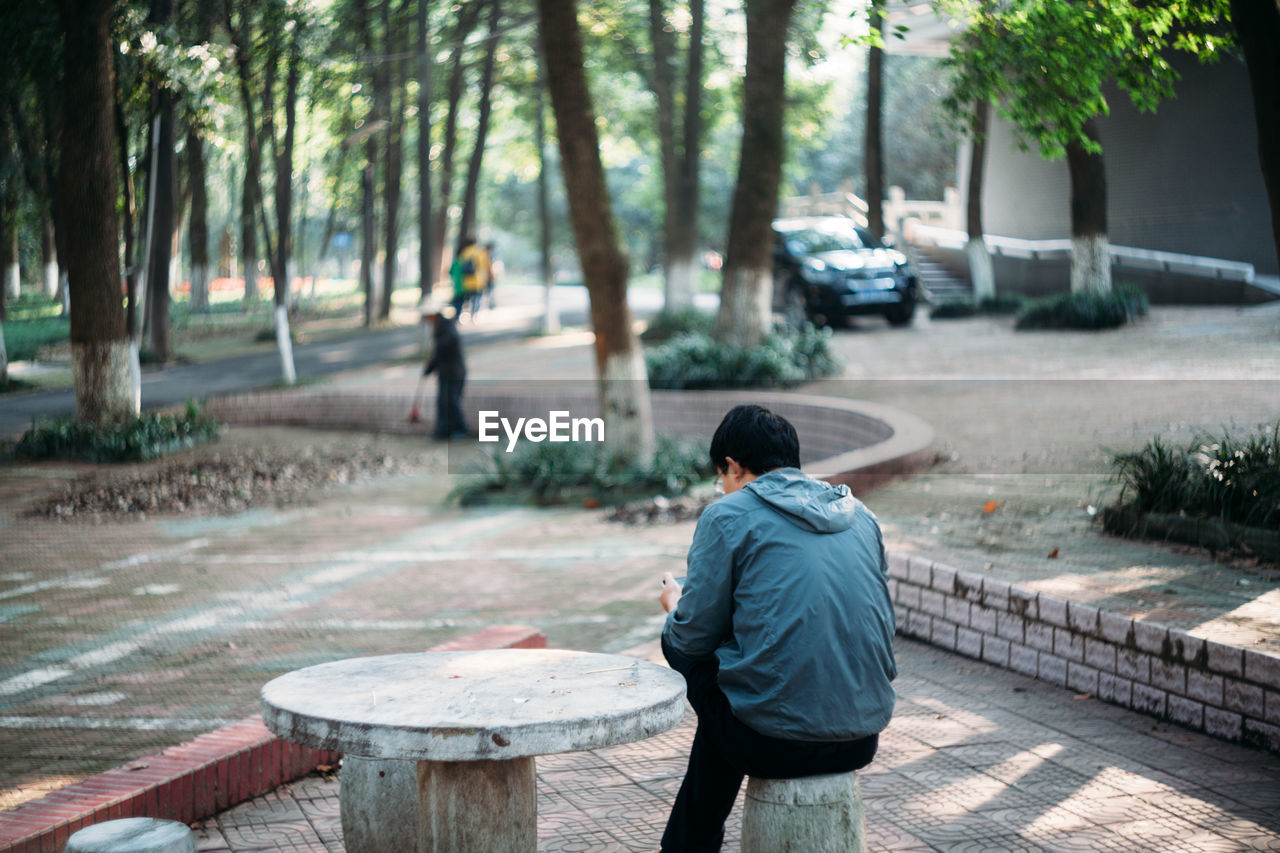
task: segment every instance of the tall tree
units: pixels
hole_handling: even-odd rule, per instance
[[[1230,0],[1230,11],[1249,74],[1258,139],[1259,158],[1269,200],[1273,238],[1278,258],[1280,258],[1280,0]]]
[[[546,155],[545,98],[545,78],[543,58],[539,54],[535,59],[536,65],[534,130],[538,161],[537,192],[539,263],[539,277],[543,285],[544,303],[542,330],[545,335],[558,331],[560,327],[559,318],[554,302],[554,282],[551,253],[551,217],[549,207],[549,190],[548,159]],[[540,32],[538,38],[539,45],[543,41]]]
[[[387,72],[389,81],[389,123],[386,151],[385,182],[385,262],[383,268],[383,283],[379,316],[384,320],[389,318],[398,269],[399,236],[402,183],[404,113],[406,104],[406,68],[401,55],[407,47],[404,35],[405,29],[401,20],[407,10],[403,5],[397,14],[393,12],[390,0],[383,4]]]
[[[982,195],[985,165],[986,137],[989,118],[989,103],[983,101],[974,106],[970,135],[971,141],[966,210],[967,238],[965,250],[974,297],[979,300],[994,297],[995,293],[994,271],[991,256],[985,242],[982,214]]]
[[[240,246],[241,264],[244,274],[244,300],[247,305],[258,300],[258,233],[257,226],[262,197],[261,182],[261,141],[253,95],[254,79],[251,48],[252,37],[249,5],[241,0],[238,24],[234,14],[236,0],[225,0],[225,16],[235,55],[238,89],[244,114],[245,134],[245,169],[240,201]]]
[[[65,256],[71,292],[70,331],[73,379],[77,418],[95,424],[106,424],[136,416],[120,287],[117,203],[119,193],[114,163],[113,80],[114,43],[109,29],[114,0],[59,0],[65,48],[65,69],[61,93],[62,123],[58,181],[58,206],[67,235]]]
[[[884,236],[883,202],[885,197],[882,119],[883,111],[883,88],[885,53],[883,46],[884,21],[886,12],[884,0],[872,0],[869,12],[870,22],[874,35],[867,51],[866,135],[865,142],[866,198],[868,207],[867,228],[878,238]]]
[[[757,345],[768,330],[772,297],[772,221],[776,208],[784,156],[785,70],[787,32],[796,0],[746,0],[747,50],[743,95],[741,151],[727,243],[720,306],[715,329],[717,339],[744,348]]]
[[[494,70],[498,48],[498,32],[501,15],[501,0],[487,0],[489,11],[487,48],[482,66],[479,93],[479,109],[475,141],[469,162],[464,193],[460,231],[462,235],[476,236],[477,209],[477,195],[492,109],[492,97]]]
[[[541,22],[542,51],[554,115],[576,246],[589,295],[602,414],[605,421],[606,450],[614,463],[648,466],[655,443],[650,399],[643,356],[626,299],[628,261],[619,244],[602,163],[595,114],[585,72],[576,0],[538,0]]]
[[[432,81],[433,58],[431,54],[431,28],[428,2],[418,0],[416,24],[417,43],[416,50],[418,89],[417,105],[419,122],[417,146],[419,210],[418,228],[419,244],[420,295],[423,300],[430,296],[435,278],[432,262],[435,243],[432,226],[432,212],[433,206],[430,164]]]
[[[699,167],[702,149],[702,106],[705,11],[704,0],[689,0],[690,24],[686,64],[683,119],[678,154],[674,215],[668,210],[668,216],[674,219],[674,227],[669,236],[667,248],[668,279],[670,283],[669,296],[674,298],[676,304],[692,303],[698,267],[697,256],[699,233],[700,179]]]
[[[435,259],[431,267],[436,279],[444,275],[444,247],[448,223],[448,210],[452,196],[452,189],[459,114],[465,84],[465,44],[467,37],[476,25],[483,7],[481,0],[468,0],[458,11],[452,36],[454,46],[450,54],[450,72],[446,87],[446,104],[447,108],[440,159],[439,205],[435,215],[434,238],[432,242]]]
[[[1071,180],[1072,291],[1108,292],[1111,288],[1110,251],[1106,228],[1106,176],[1096,118],[1109,112],[1103,86],[1113,80],[1141,110],[1153,111],[1161,100],[1172,96],[1177,75],[1165,55],[1171,49],[1186,51],[1207,59],[1217,58],[1229,37],[1219,22],[1227,17],[1228,0],[1109,0],[1085,3],[1054,0],[1007,0],[994,9],[989,0],[965,0],[956,7],[971,24],[962,37],[953,42],[948,63],[953,88],[945,104],[961,122],[968,124],[974,104],[989,100],[1014,126],[1024,147],[1033,141],[1048,160],[1066,157]]]

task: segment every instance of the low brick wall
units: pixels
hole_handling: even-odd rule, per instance
[[[342,754],[309,748],[285,741],[268,730],[257,715],[155,754],[132,761],[121,767],[101,773],[0,813],[0,853],[60,853],[73,832],[99,822],[132,817],[162,818],[188,823],[206,818],[312,772],[320,765],[337,763]],[[502,648],[546,648],[546,637],[535,629],[523,626],[494,626],[435,647],[430,651],[457,651]]]
[[[856,492],[908,473],[932,463],[933,429],[918,417],[891,407],[864,401],[780,392],[730,391],[653,391],[651,396],[655,426],[660,434],[708,443],[727,409],[744,402],[763,404],[792,422],[800,438],[802,463],[806,471],[820,478],[849,484]],[[262,426],[300,426],[428,436],[432,428],[434,397],[426,402],[421,422],[411,423],[408,418],[415,388],[408,386],[375,391],[306,389],[254,393],[215,398],[206,402],[206,413],[223,423]],[[467,389],[463,405],[474,430],[479,410],[497,410],[506,418],[545,417],[552,410],[568,410],[576,417],[599,417],[599,401],[586,382],[576,382],[564,390],[525,387],[483,383]]]
[[[1108,702],[1226,739],[1280,753],[1280,657],[1206,640],[1184,632],[951,567],[916,556],[889,553],[890,587],[900,633],[961,654],[1094,696]]]

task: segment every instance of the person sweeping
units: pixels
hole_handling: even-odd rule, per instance
[[[431,324],[434,346],[422,373],[424,378],[435,372],[438,380],[436,414],[433,437],[442,441],[468,435],[465,416],[461,404],[466,373],[461,337],[453,320],[454,311],[451,306],[429,301],[420,308],[423,321]]]

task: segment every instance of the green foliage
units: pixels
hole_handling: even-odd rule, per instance
[[[708,478],[714,473],[706,451],[691,442],[659,436],[654,454],[647,467],[611,465],[605,456],[605,445],[570,442],[521,443],[512,454],[497,449],[454,495],[465,505],[485,502],[499,495],[509,498],[529,499],[542,505],[590,498],[605,503],[623,502],[647,495],[683,493],[693,484]]]
[[[664,342],[680,334],[695,333],[710,336],[715,319],[713,314],[691,306],[672,310],[664,309],[649,320],[646,328],[641,337],[642,341],[650,344]]]
[[[2,324],[7,357],[12,361],[25,361],[36,360],[41,349],[48,345],[67,342],[69,335],[69,320],[59,317],[37,317],[36,319],[22,320],[9,319]]]
[[[945,103],[959,125],[967,131],[975,103],[994,102],[1000,114],[1013,123],[1024,149],[1036,142],[1043,157],[1054,159],[1064,156],[1067,146],[1077,142],[1093,154],[1101,147],[1084,132],[1087,120],[1110,112],[1102,87],[1111,81],[1128,94],[1139,110],[1153,111],[1159,102],[1172,96],[1177,76],[1167,57],[1170,48],[1190,52],[1206,61],[1216,59],[1230,40],[1228,0],[1096,0],[1086,3],[1055,0],[955,0],[946,4],[950,12],[970,21],[970,27],[954,41],[947,61],[953,88]]]
[[[1116,328],[1148,313],[1149,302],[1144,292],[1132,284],[1119,284],[1106,294],[1090,292],[1067,293],[1032,303],[1019,316],[1015,326],[1019,330],[1098,330]]]
[[[147,413],[131,421],[115,426],[102,427],[70,418],[61,418],[35,426],[21,437],[13,449],[15,457],[21,459],[72,459],[111,463],[148,460],[182,449],[213,441],[219,437],[220,425],[206,416],[194,402],[188,402],[184,414]]]
[[[959,300],[944,302],[934,306],[930,311],[930,319],[955,319],[975,316],[980,314],[1001,316],[1018,314],[1026,307],[1026,300],[1018,294],[1001,294],[990,297],[986,297],[979,301],[970,300]]]
[[[741,348],[727,345],[702,332],[692,331],[677,335],[666,343],[647,349],[645,355],[650,387],[664,389],[691,389],[777,387],[791,387],[807,381],[840,373],[841,365],[831,349],[831,330],[814,328],[810,323],[798,332],[778,331],[771,334],[757,347]]]
[[[1217,438],[1198,436],[1183,451],[1166,445],[1157,435],[1139,452],[1112,455],[1113,476],[1121,483],[1120,500],[1130,509],[1143,513],[1168,513],[1219,519],[1225,522],[1270,529],[1280,529],[1280,421],[1269,430],[1239,440],[1227,434]]]

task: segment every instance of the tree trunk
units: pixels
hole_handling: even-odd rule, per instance
[[[430,296],[435,280],[433,261],[435,242],[433,235],[431,215],[433,205],[430,172],[431,122],[430,116],[432,59],[430,49],[429,5],[419,0],[417,7],[417,58],[419,135],[417,144],[419,211],[418,227],[419,233],[419,284],[421,300]]]
[[[189,225],[189,241],[191,260],[190,310],[194,312],[201,313],[208,311],[210,271],[208,243],[209,239],[207,212],[208,207],[204,150],[202,137],[199,131],[193,128],[188,134],[187,147],[191,196],[191,209]]]
[[[985,162],[985,145],[989,113],[989,102],[982,101],[975,105],[971,136],[971,149],[967,204],[967,217],[968,239],[965,249],[975,300],[989,299],[995,297],[995,285],[993,267],[990,253],[985,243],[982,216],[982,197]]]
[[[59,270],[59,263],[56,249],[54,224],[52,218],[42,221],[41,232],[42,277],[44,293],[50,298],[55,298],[58,292]]]
[[[742,144],[724,266],[720,308],[714,334],[722,342],[741,347],[757,346],[770,327],[772,292],[772,221],[776,208],[784,154],[784,137],[786,36],[795,0],[747,0],[747,59],[743,87]]]
[[[488,48],[482,68],[481,85],[479,96],[479,111],[476,137],[468,168],[462,211],[461,234],[478,237],[476,230],[477,210],[477,193],[492,106],[492,87],[498,40],[498,27],[501,14],[500,0],[488,0],[490,10],[488,25],[489,36]]]
[[[387,137],[385,187],[385,260],[383,268],[383,284],[379,314],[381,319],[389,319],[398,269],[399,210],[401,205],[404,115],[406,100],[406,83],[404,61],[398,59],[388,59],[389,91],[388,97],[390,126]],[[400,23],[394,20],[391,11],[391,0],[384,2],[385,40],[388,57],[400,54],[406,46]]]
[[[248,9],[242,9],[240,27],[236,27],[232,20],[232,0],[227,0],[226,23],[232,37],[237,69],[237,82],[245,118],[245,159],[246,165],[241,205],[241,256],[244,273],[244,300],[247,306],[259,300],[257,222],[261,205],[261,146],[251,89],[252,85]]]
[[[691,293],[684,287],[678,293],[671,261],[671,248],[676,239],[677,219],[678,161],[675,127],[674,35],[667,26],[663,0],[649,0],[649,32],[652,49],[653,65],[652,86],[656,101],[659,150],[663,177],[663,212],[664,222],[661,258],[664,271],[664,307],[670,309],[689,304]]]
[[[375,282],[373,271],[377,239],[374,206],[374,186],[373,163],[369,161],[361,171],[361,190],[362,198],[360,287],[365,299],[364,325],[372,328],[376,314],[375,307],[376,303]]]
[[[167,90],[161,89],[158,94],[158,107],[159,111],[157,157],[154,166],[156,170],[154,221],[153,225],[155,237],[151,242],[152,253],[147,274],[148,328],[151,348],[158,362],[167,362],[170,357],[169,322],[170,284],[170,262],[172,255],[172,236],[175,224],[174,123],[175,119],[173,97]]]
[[[882,117],[883,107],[883,67],[885,59],[884,50],[878,46],[871,46],[868,51],[865,157],[867,192],[868,218],[867,228],[879,239],[885,236],[885,224],[883,219],[884,181]],[[885,8],[883,0],[873,0],[869,10],[871,26],[883,37]]]
[[[275,211],[277,219],[275,249],[276,259],[272,267],[274,286],[274,304],[278,307],[289,308],[293,262],[292,216],[293,196],[293,160],[296,129],[296,112],[301,62],[298,30],[295,29],[289,50],[284,99],[285,123],[284,136],[277,149],[275,184]],[[304,25],[299,21],[297,27]]]
[[[112,112],[114,44],[110,28],[112,0],[61,0],[61,19],[65,42],[65,70],[62,95],[63,117],[57,185],[60,221],[66,234],[64,258],[71,290],[70,327],[73,380],[78,418],[100,426],[137,416],[132,394],[120,279],[114,132]]]
[[[542,44],[574,234],[590,302],[602,412],[604,417],[607,453],[612,463],[648,467],[655,443],[650,399],[643,355],[633,327],[626,297],[628,262],[619,245],[599,151],[599,140],[582,57],[582,45],[575,0],[539,0]]]
[[[137,208],[137,202],[133,175],[130,169],[130,153],[128,143],[128,134],[123,102],[123,95],[117,82],[113,107],[115,117],[117,150],[123,196],[121,208],[123,219],[126,313],[126,332],[131,342],[135,342],[140,338],[138,300],[139,296],[139,269],[146,261],[137,257]]]
[[[537,183],[537,198],[539,226],[540,275],[544,290],[544,306],[542,328],[544,335],[559,331],[560,326],[558,314],[554,304],[554,284],[551,254],[551,220],[549,206],[549,191],[547,170],[544,93],[545,85],[544,60],[540,55],[536,57],[537,73],[535,96],[535,139],[538,152],[539,168]],[[543,43],[539,33],[537,42]]]
[[[1280,4],[1273,0],[1230,0],[1231,15],[1249,75],[1258,138],[1259,160],[1269,200],[1273,239],[1278,258],[1280,258],[1280,49]]]
[[[697,255],[699,240],[699,163],[701,151],[701,96],[703,85],[704,0],[690,0],[689,6],[691,18],[685,87],[685,100],[676,188],[674,214],[669,208],[668,217],[674,216],[675,226],[667,245],[667,275],[668,287],[667,306],[676,307],[692,304],[699,269]]]
[[[471,2],[463,6],[459,14],[450,61],[451,67],[447,90],[447,110],[440,162],[440,185],[438,210],[436,214],[433,246],[435,253],[432,268],[436,279],[444,276],[444,247],[448,222],[448,210],[451,198],[454,172],[454,153],[456,148],[458,115],[463,93],[465,65],[463,55],[466,38],[477,22],[482,6],[480,2]]]
[[[1084,292],[1109,293],[1111,289],[1111,272],[1109,243],[1107,233],[1107,202],[1105,164],[1102,154],[1089,152],[1081,142],[1074,142],[1067,147],[1067,160],[1070,178],[1071,198],[1072,253],[1070,285],[1071,292]],[[1095,120],[1091,118],[1083,124],[1084,133],[1095,143],[1100,142]]]

